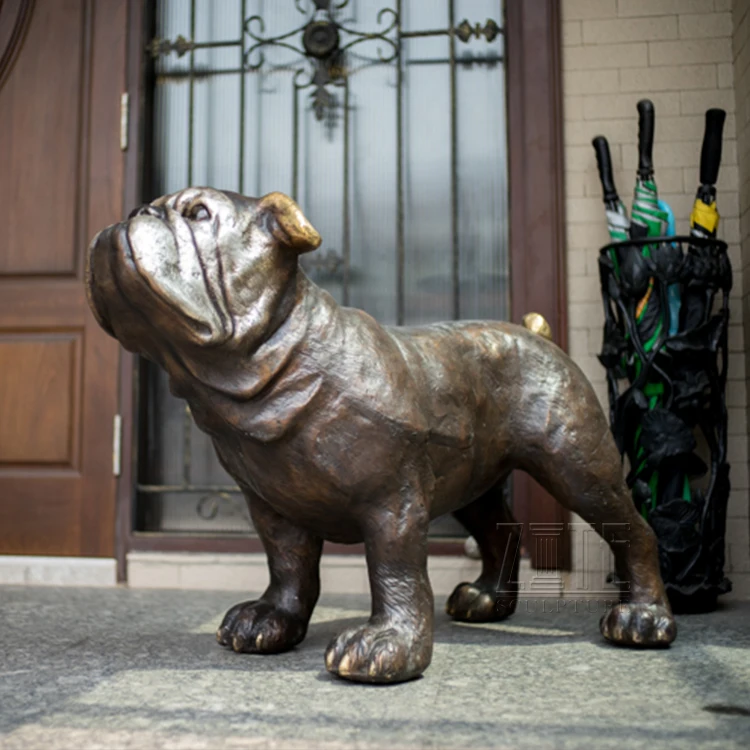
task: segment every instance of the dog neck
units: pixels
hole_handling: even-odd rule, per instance
[[[260,343],[238,339],[230,347],[218,349],[209,348],[185,355],[174,353],[164,365],[170,376],[170,388],[173,394],[187,399],[198,424],[209,433],[218,434],[219,423],[228,424],[246,435],[265,442],[279,438],[294,418],[311,402],[321,384],[322,376],[313,368],[306,367],[305,345],[310,327],[327,329],[330,315],[335,314],[335,305],[327,304],[320,298],[324,295],[300,270],[289,288],[290,298],[280,300],[277,311],[285,311],[285,315],[274,315],[278,319]]]

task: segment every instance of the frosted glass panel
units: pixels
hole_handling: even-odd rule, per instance
[[[505,78],[502,4],[496,0],[367,0],[331,1],[331,14],[310,0],[157,0],[153,190],[157,195],[195,184],[234,190],[257,196],[277,189],[295,196],[324,238],[322,248],[301,260],[308,274],[342,303],[363,308],[385,324],[419,324],[454,318],[504,319],[509,311]],[[184,404],[170,395],[163,375],[149,368],[144,378],[143,451],[139,479],[150,527],[166,530],[241,530],[248,525],[208,440],[186,418]],[[312,22],[327,23],[339,37],[328,57],[314,58],[304,46],[303,33]],[[456,526],[442,526],[444,533],[457,533]]]

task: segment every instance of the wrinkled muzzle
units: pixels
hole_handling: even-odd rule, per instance
[[[112,285],[111,272],[109,268],[108,249],[111,245],[111,239],[107,236],[115,227],[110,226],[97,234],[91,242],[87,252],[84,279],[87,301],[98,324],[111,336],[115,336],[107,311],[106,298],[111,292]]]
[[[213,289],[211,279],[192,234],[184,222],[172,227],[161,210],[147,206],[127,221],[112,226],[97,234],[89,248],[85,280],[88,300],[97,321],[109,333],[117,338],[129,349],[140,349],[134,339],[138,337],[137,331],[146,326],[174,339],[200,345],[220,343],[228,336],[228,314],[222,302],[223,297],[220,288]]]

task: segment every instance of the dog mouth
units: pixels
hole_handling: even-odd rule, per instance
[[[166,215],[163,209],[134,212],[130,219],[113,226],[101,233],[92,244],[92,258],[88,286],[91,290],[92,308],[105,329],[111,331],[112,325],[106,304],[110,292],[119,294],[133,311],[145,316],[148,321],[174,331],[176,323],[190,342],[200,346],[220,344],[232,336],[231,317],[213,287],[221,281],[213,279],[188,223],[180,217]],[[102,289],[98,272],[105,264],[101,275],[110,277],[112,288]]]
[[[113,227],[110,227],[99,232],[94,238],[90,244],[86,258],[85,279],[85,289],[87,301],[96,321],[105,332],[112,337],[116,337],[108,312],[107,305],[102,293],[105,282],[103,276],[111,278],[111,269],[109,265],[110,247],[101,247],[102,244],[112,245],[113,243],[110,237]],[[107,265],[106,272],[102,273],[102,263]]]

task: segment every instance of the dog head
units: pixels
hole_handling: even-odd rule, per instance
[[[211,347],[233,344],[246,350],[259,342],[273,329],[274,322],[281,322],[293,300],[298,255],[316,249],[322,239],[293,200],[278,191],[257,199],[207,188],[190,188],[160,198],[134,211],[127,220],[104,229],[92,240],[88,252],[85,279],[88,301],[99,324],[129,350],[154,357],[166,341],[179,348]]]

